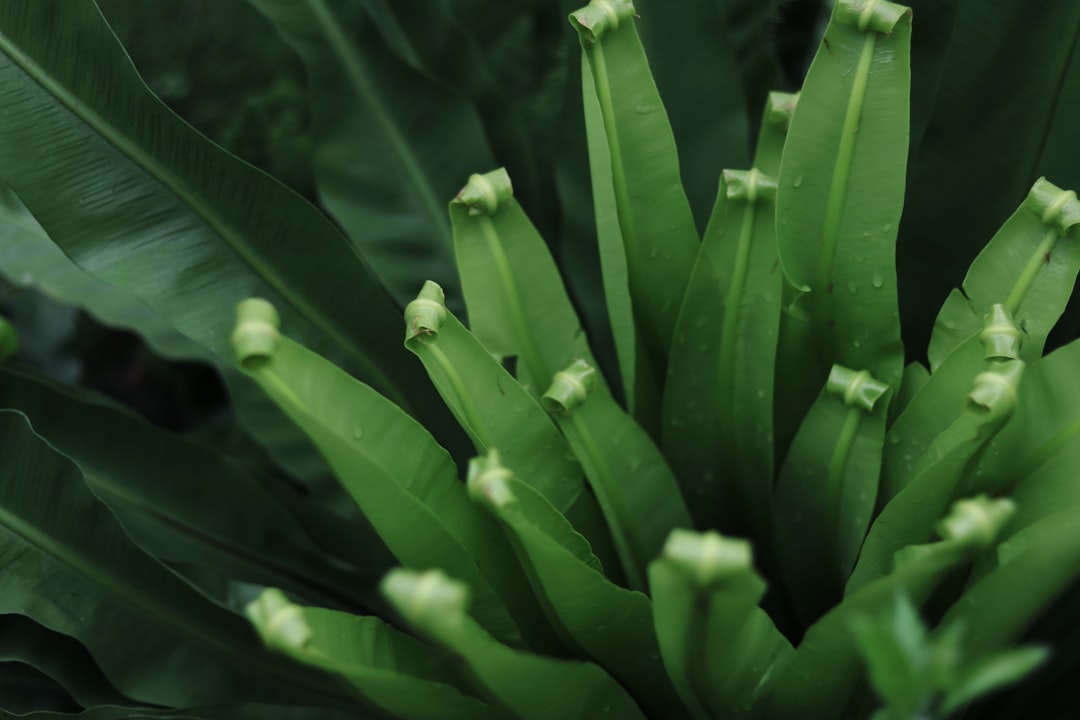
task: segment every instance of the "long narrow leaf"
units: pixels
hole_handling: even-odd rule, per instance
[[[240,700],[342,702],[341,692],[330,682],[264,652],[242,618],[209,600],[133,545],[107,509],[91,494],[77,468],[48,447],[32,430],[24,415],[0,410],[0,431],[6,459],[0,468],[0,564],[5,568],[0,585],[0,612],[25,614],[47,628],[69,635],[84,644],[114,686],[132,699],[175,706]]]

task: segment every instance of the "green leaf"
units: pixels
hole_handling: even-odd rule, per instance
[[[513,556],[498,547],[498,528],[470,505],[451,459],[424,428],[394,404],[315,353],[278,334],[276,312],[263,300],[250,300],[240,306],[234,339],[238,357],[253,380],[309,435],[348,492],[396,558],[408,566],[446,568],[470,581],[477,596],[477,617],[498,637],[520,644],[522,631],[506,605],[517,599],[530,606],[522,591],[514,592]]]
[[[107,704],[122,705],[132,702],[117,691],[98,667],[86,648],[70,637],[51,631],[22,614],[0,615],[0,635],[3,639],[0,649],[0,663],[19,662],[34,668],[55,681],[80,705],[87,706]]]
[[[839,601],[843,586],[856,560],[873,512],[885,430],[888,387],[863,371],[859,373],[835,365],[828,381],[803,421],[780,471],[775,490],[774,542],[778,572],[792,599],[796,616],[807,625]]]
[[[384,550],[368,541],[362,551],[352,546],[344,560],[367,567],[366,572],[346,571],[327,559],[290,512],[253,477],[236,464],[189,441],[169,434],[106,401],[8,369],[0,369],[0,406],[18,409],[31,417],[36,432],[81,468],[92,491],[114,512],[127,531],[144,550],[167,562],[193,563],[247,582],[280,585],[304,596],[340,607],[372,606],[374,573],[391,564]],[[113,441],[125,437],[123,452]]]
[[[584,83],[583,93],[596,95],[603,120],[603,137],[611,170],[610,177],[597,177],[596,194],[613,197],[619,230],[626,259],[634,315],[654,367],[662,371],[672,339],[683,289],[690,275],[698,249],[698,235],[688,201],[682,187],[677,154],[672,131],[635,28],[634,8],[630,0],[619,0],[613,4],[595,2],[571,15],[571,24],[578,30],[590,79]],[[590,160],[596,154],[590,135]]]
[[[1021,361],[1013,361],[978,376],[968,397],[969,405],[962,415],[929,446],[921,464],[922,470],[894,497],[890,499],[874,522],[859,554],[858,563],[847,584],[848,593],[875,578],[887,574],[894,553],[906,546],[921,543],[932,537],[934,524],[945,511],[950,501],[956,499],[958,487],[969,466],[974,464],[977,455],[1011,417],[1017,402],[1017,389],[1024,366]],[[991,501],[979,514],[989,522],[997,514]]]
[[[760,102],[748,105],[746,95],[752,91],[744,83],[728,21],[730,13],[725,3],[686,3],[673,13],[662,0],[633,0],[639,23],[635,23],[648,57],[650,70],[670,121],[672,134],[677,144],[681,179],[699,228],[707,223],[715,198],[712,189],[716,183],[718,168],[745,168],[750,160],[747,143],[750,138],[748,106],[756,112]],[[763,37],[759,36],[739,38],[746,46]],[[766,86],[751,88],[755,95]]]
[[[514,196],[509,177],[503,168],[483,175],[474,174],[450,206],[457,262],[469,315],[471,332],[489,351],[499,357],[517,356],[517,377],[531,394],[538,396],[545,390],[555,373],[577,358],[594,361],[577,316],[549,250]]]
[[[973,262],[964,281],[962,290],[954,290],[947,299],[935,323],[928,351],[931,370],[935,372],[951,352],[983,327],[983,317],[995,303],[1001,303],[1024,332],[1020,357],[1029,363],[1041,356],[1047,336],[1063,313],[1080,270],[1080,247],[1066,239],[1077,236],[1069,231],[1080,223],[1080,203],[1074,191],[1063,190],[1041,178],[1034,185],[1024,201]]]
[[[964,492],[1008,493],[1018,505],[1017,514],[1006,530],[1011,534],[1052,513],[1080,503],[1080,488],[1075,480],[1075,469],[1080,446],[1076,441],[1080,433],[1080,395],[1073,379],[1080,359],[1080,343],[1073,342],[1041,359],[1025,372],[1023,392],[1019,394],[1015,417],[993,438],[976,466],[963,478]]]
[[[254,294],[275,299],[303,341],[344,359],[390,395],[413,408],[428,408],[432,398],[390,338],[397,336],[396,314],[386,295],[345,239],[315,208],[262,173],[223,152],[198,135],[150,94],[93,4],[47,1],[6,3],[0,11],[0,89],[9,112],[0,123],[0,159],[4,177],[57,244],[87,273],[133,293],[185,336],[229,360],[229,321],[219,310]]]
[[[765,591],[765,584],[750,565],[750,546],[746,541],[727,539],[714,532],[699,534],[676,529],[669,537],[662,556],[649,565],[649,579],[653,598],[656,629],[665,664],[672,679],[695,718],[724,717],[743,714],[752,704],[762,682],[774,666],[792,651],[791,645],[777,630],[771,619],[758,605]]]
[[[668,533],[673,527],[691,527],[691,518],[676,480],[664,457],[645,431],[614,400],[596,381],[596,371],[583,360],[578,360],[556,375],[551,386],[542,398],[545,408],[554,416],[574,453],[583,466],[615,541],[615,545],[631,586],[639,590],[645,590],[645,567],[659,553]]]
[[[77,468],[52,450],[32,430],[24,415],[4,410],[0,414],[0,432],[5,450],[5,462],[0,467],[0,562],[5,571],[0,582],[0,613],[22,613],[51,630],[71,636],[87,647],[97,664],[117,689],[137,701],[175,705],[245,700],[341,703],[341,691],[325,680],[264,653],[250,629],[238,615],[218,606],[134,546],[112,516],[90,492]]]
[[[960,678],[958,686],[952,689],[942,702],[942,713],[949,714],[960,709],[976,699],[1020,681],[1044,664],[1050,658],[1050,651],[1043,647],[1026,647],[992,655],[983,659],[967,670]]]
[[[1048,0],[1035,9],[1026,0],[1003,0],[990,8],[979,2],[920,0],[912,3],[916,28],[913,38],[913,153],[898,251],[898,264],[902,277],[919,277],[918,282],[905,283],[901,288],[907,346],[921,348],[943,297],[960,282],[964,270],[1040,175],[1065,188],[1080,189],[1080,145],[1073,130],[1080,122],[1080,6],[1070,0]],[[932,93],[918,90],[920,58],[917,46],[930,41],[942,47],[947,56],[933,61],[942,63]],[[951,30],[946,45],[938,37],[943,29]],[[985,52],[990,46],[1009,49],[1003,53]],[[955,5],[955,20],[941,17],[952,9]],[[921,62],[930,60],[924,45]],[[977,115],[979,132],[972,130]]]
[[[1080,508],[1073,506],[1048,515],[1025,528],[1000,544],[997,553],[998,566],[983,575],[978,581],[971,584],[941,620],[938,631],[943,633],[958,625],[965,627],[964,652],[973,658],[1008,648],[1080,576],[1080,535],[1075,531],[1080,518]]]
[[[363,699],[394,717],[404,720],[433,720],[444,718],[496,720],[501,714],[457,689],[457,673],[449,658],[377,618],[363,617],[317,608],[306,608],[293,604],[278,590],[267,589],[247,607],[247,613],[269,647],[301,663],[309,665],[339,677]]]
[[[451,229],[443,207],[456,190],[455,184],[475,166],[494,164],[479,115],[466,99],[416,72],[391,52],[364,3],[321,0],[297,3],[290,0],[251,0],[272,22],[303,59],[307,70],[314,123],[313,169],[321,199],[383,283],[401,305],[410,300],[423,278],[434,278],[459,299],[457,275],[453,271]]]
[[[383,592],[402,616],[422,634],[453,654],[463,666],[477,691],[495,707],[502,708],[521,720],[584,720],[605,714],[630,720],[644,720],[644,716],[630,697],[609,675],[592,663],[556,659],[514,650],[499,643],[481,628],[466,612],[469,592],[465,585],[437,571],[421,573],[400,569],[389,573],[382,584]]]
[[[901,213],[908,132],[909,55],[911,14],[909,8],[889,2],[861,3],[856,0],[839,0],[806,78],[785,144],[777,200],[777,231],[780,259],[786,276],[796,286],[810,291],[809,303],[820,374],[833,364],[866,369],[894,389],[899,385],[903,362],[896,295],[895,238]]]
[[[894,569],[889,575],[874,581],[847,596],[812,626],[788,661],[781,665],[766,678],[761,699],[754,707],[751,717],[763,720],[783,717],[828,720],[847,716],[845,711],[861,679],[857,643],[850,627],[855,618],[878,614],[889,608],[897,593],[905,593],[917,608],[957,569],[983,550],[993,538],[986,538],[979,527],[960,526],[940,542],[908,547],[896,554]]]
[[[407,345],[421,360],[446,403],[473,440],[478,452],[483,453],[494,447],[522,479],[536,489],[586,537],[599,557],[608,565],[611,558],[610,540],[596,501],[588,491],[581,468],[554,424],[534,397],[514,379],[475,337],[444,307],[442,289],[429,281],[415,301],[406,308]]]
[[[852,629],[861,652],[866,660],[870,681],[877,693],[886,704],[890,713],[887,717],[917,717],[924,709],[933,690],[929,676],[930,648],[926,638],[926,629],[911,602],[904,594],[898,594],[891,609],[876,617],[869,616],[854,618]]]
[[[778,266],[774,221],[775,179],[754,169],[747,172],[723,171],[713,214],[685,294],[670,358],[664,397],[662,433],[664,449],[693,508],[698,527],[718,528],[735,535],[751,535],[764,543],[771,537],[771,487],[768,479],[773,477],[773,374],[781,307],[782,275]],[[762,556],[770,554],[765,544]]]
[[[619,587],[606,578],[586,542],[548,502],[528,485],[514,477],[511,470],[501,465],[493,452],[489,457],[475,459],[470,469],[469,484],[470,494],[500,521],[528,574],[534,591],[541,598],[552,622],[563,634],[565,643],[580,655],[596,662],[635,694],[645,710],[660,715],[680,714],[680,702],[659,660],[659,649],[652,625],[652,605],[644,594]]]

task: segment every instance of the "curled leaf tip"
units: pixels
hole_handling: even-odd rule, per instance
[[[416,299],[410,302],[405,308],[406,332],[406,342],[416,337],[435,337],[447,317],[444,292],[438,284],[432,281],[426,281]]]
[[[240,363],[246,367],[257,361],[270,358],[280,338],[280,317],[275,307],[269,302],[260,298],[248,298],[237,305],[237,323],[231,338],[236,355]]]
[[[546,411],[567,413],[585,401],[596,384],[596,370],[583,359],[579,359],[563,370],[555,374],[551,385],[541,398],[541,402]]]
[[[270,588],[263,591],[259,597],[247,605],[245,609],[246,614],[253,624],[268,647],[285,650],[303,650],[311,640],[312,631],[304,615],[303,608],[289,601],[283,592],[277,589]]]
[[[752,205],[760,198],[775,200],[778,186],[777,178],[761,173],[757,168],[746,171],[734,170],[723,170],[723,176],[726,188],[726,195],[728,199],[736,199],[745,200]]]
[[[18,333],[15,327],[7,318],[0,316],[0,362],[3,362],[17,353],[20,347],[20,341]]]
[[[938,523],[938,533],[943,540],[956,541],[975,547],[988,547],[994,540],[1001,529],[1016,511],[1015,503],[1006,498],[990,498],[984,495],[958,501],[953,505],[950,514]]]
[[[397,568],[387,573],[380,585],[381,592],[407,620],[419,624],[428,619],[436,619],[442,623],[459,621],[464,617],[469,601],[469,591],[466,584],[451,578],[439,569],[420,571]]]
[[[774,91],[768,94],[765,121],[770,125],[779,128],[786,132],[789,127],[799,98],[799,94]]]
[[[890,390],[888,385],[872,377],[867,370],[855,371],[839,365],[834,365],[831,370],[826,385],[828,392],[841,397],[845,405],[849,407],[859,407],[868,412],[873,411],[875,403]]]
[[[475,174],[471,175],[466,185],[459,193],[454,201],[466,205],[469,209],[469,215],[475,215],[494,214],[502,204],[512,199],[513,191],[509,175],[503,167],[485,174]]]
[[[663,557],[673,562],[696,581],[701,587],[706,587],[752,569],[752,550],[750,542],[745,540],[725,537],[714,531],[701,533],[687,530],[675,529],[669,534],[663,549]]]
[[[1034,184],[1029,192],[1024,204],[1028,209],[1038,215],[1044,225],[1057,229],[1060,233],[1065,234],[1073,227],[1080,224],[1080,203],[1075,192],[1071,190],[1065,190],[1055,185],[1044,178],[1040,178]]]
[[[1017,404],[1017,388],[1026,365],[1020,360],[1009,360],[1004,362],[994,364],[991,369],[977,375],[968,396],[969,401],[986,413],[989,420],[994,421],[1007,419],[1015,409]]]
[[[906,6],[884,0],[839,0],[836,6],[836,18],[838,22],[855,26],[861,32],[872,31],[890,35],[902,18],[906,17],[910,18],[911,9]]]
[[[629,0],[592,0],[588,5],[570,14],[570,22],[578,32],[583,42],[590,43],[595,43],[599,41],[605,32],[616,30],[622,21],[634,17],[636,13],[633,3]]]
[[[509,482],[513,475],[511,471],[501,464],[501,457],[497,450],[491,449],[487,455],[470,459],[467,477],[467,486],[469,493],[473,500],[487,503],[496,507],[503,507],[513,502],[514,498]]]
[[[984,318],[983,329],[978,337],[985,348],[984,358],[992,360],[1013,360],[1018,359],[1023,340],[1023,334],[1014,322],[1012,315],[1003,304],[994,304]]]

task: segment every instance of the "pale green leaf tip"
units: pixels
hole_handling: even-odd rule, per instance
[[[237,305],[237,322],[231,338],[235,353],[241,365],[249,367],[253,362],[270,358],[280,339],[280,318],[276,309],[270,302],[260,298],[248,298]]]
[[[1017,404],[1017,390],[1026,364],[1020,360],[1008,360],[1000,363],[994,363],[990,369],[977,375],[968,396],[969,402],[987,414],[987,419],[994,421],[1007,419],[1015,409]]]
[[[958,501],[953,504],[950,514],[938,523],[938,532],[942,539],[980,548],[988,547],[1015,512],[1015,504],[1007,498],[990,498],[984,494],[971,498]]]
[[[435,338],[447,316],[444,292],[438,284],[432,281],[426,281],[417,297],[405,307],[406,333],[406,342],[416,337],[427,338]]]
[[[1065,234],[1073,227],[1080,224],[1080,201],[1074,191],[1060,188],[1044,178],[1040,178],[1035,182],[1024,203],[1025,207],[1039,216],[1043,224],[1057,229],[1060,233]]]
[[[246,606],[245,612],[268,647],[284,650],[303,650],[311,640],[312,632],[304,615],[303,608],[289,601],[282,591],[269,587],[261,593],[259,597]]]
[[[836,7],[836,20],[841,23],[855,26],[860,32],[872,31],[887,34],[891,34],[899,22],[906,17],[910,20],[911,8],[885,0],[838,0]]]
[[[984,358],[992,360],[1018,360],[1023,340],[1023,334],[1014,322],[1012,315],[1003,304],[994,304],[988,313],[984,316],[983,325],[979,338],[985,349]]]
[[[675,528],[669,535],[665,543],[662,553],[663,558],[669,560],[693,579],[700,587],[707,587],[752,569],[752,548],[750,542],[746,540],[726,537],[714,531],[708,531],[703,533]]]
[[[470,176],[468,182],[455,198],[453,202],[467,205],[470,215],[490,215],[496,213],[503,204],[509,202],[513,197],[513,190],[509,175],[503,167],[485,174],[474,174]]]
[[[446,575],[441,569],[418,571],[401,568],[395,568],[387,573],[380,585],[381,592],[404,618],[418,625],[424,625],[431,621],[442,624],[463,622],[469,602],[469,590],[467,585]]]
[[[765,122],[786,132],[789,127],[797,105],[799,94],[774,91],[768,94],[765,116]]]
[[[605,32],[616,30],[622,22],[635,16],[636,12],[632,0],[591,0],[588,5],[570,14],[569,18],[572,26],[579,32],[582,42],[587,43],[594,43],[599,42]]]
[[[549,412],[569,413],[572,409],[583,403],[594,388],[597,382],[595,369],[584,360],[579,359],[563,370],[556,373],[550,386],[541,399],[542,406]]]
[[[842,398],[845,405],[849,407],[858,407],[868,412],[872,412],[878,400],[890,390],[888,385],[872,377],[868,370],[857,371],[838,365],[834,365],[831,370],[826,383],[827,391]]]
[[[20,347],[20,339],[17,331],[13,324],[5,317],[0,316],[0,362],[5,361],[17,353]]]
[[[724,170],[722,174],[726,188],[726,198],[733,200],[744,200],[750,204],[754,204],[758,199],[775,200],[778,187],[778,181],[775,177],[761,173],[756,167],[749,170]]]
[[[485,503],[493,507],[500,508],[512,503],[515,499],[509,483],[513,476],[511,471],[501,464],[501,457],[497,450],[491,449],[486,456],[477,457],[470,460],[467,477],[467,487],[471,498],[476,501]]]

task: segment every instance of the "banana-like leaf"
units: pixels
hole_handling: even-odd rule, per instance
[[[390,565],[392,560],[372,537],[353,547],[346,561],[369,568],[364,573],[347,572],[327,559],[285,507],[240,466],[193,443],[156,428],[106,401],[12,370],[0,369],[0,407],[17,408],[32,418],[35,431],[82,469],[92,491],[109,507],[140,546],[161,560],[207,566],[234,579],[263,584],[277,584],[305,597],[342,608],[371,607],[375,575]],[[126,438],[125,450],[119,453],[114,438]]]
[[[0,432],[6,456],[0,470],[0,563],[5,569],[0,582],[0,613],[23,613],[45,627],[81,641],[116,688],[125,695],[139,701],[177,706],[242,700],[341,704],[343,692],[331,682],[265,652],[243,618],[212,602],[132,544],[109,511],[91,493],[77,467],[48,447],[19,412],[0,411]]]
[[[535,398],[515,380],[475,337],[445,308],[442,289],[430,282],[425,285],[417,299],[406,308],[407,345],[420,359],[451,410],[473,440],[478,452],[486,453],[494,447],[523,480],[535,488],[584,535],[607,567],[612,559],[609,535],[595,497],[590,493],[581,467],[555,425]]]
[[[1080,266],[1080,248],[1074,240],[1078,235],[1070,230],[1080,224],[1080,201],[1073,190],[1063,190],[1041,177],[1032,187],[1025,200],[973,262],[964,281],[962,290],[954,290],[944,304],[935,323],[928,350],[931,371],[936,371],[952,351],[968,338],[982,329],[984,315],[997,303],[1001,303],[1024,332],[1019,358],[1029,362],[1041,357],[1046,338],[1063,313],[1071,295]]]
[[[886,410],[890,388],[864,371],[856,372],[835,365],[828,381],[801,425],[778,476],[775,491],[774,542],[778,574],[790,593],[796,617],[806,626],[836,604],[859,552],[874,509],[885,433]]]
[[[454,270],[451,228],[445,212],[445,202],[457,191],[455,184],[475,167],[494,164],[479,115],[466,99],[416,72],[390,50],[362,2],[355,0],[250,0],[273,24],[304,60],[309,81],[315,140],[313,167],[320,197],[363,256],[401,305],[411,299],[420,280],[434,278],[459,299],[459,284]]]
[[[456,688],[460,678],[448,657],[376,617],[364,617],[317,608],[305,608],[292,603],[277,589],[267,589],[247,607],[247,613],[269,647],[298,661],[339,677],[365,701],[402,720],[436,720],[440,718],[463,720],[498,720],[503,715]]]
[[[469,476],[469,493],[500,521],[528,573],[533,589],[541,598],[552,622],[563,633],[565,643],[583,656],[596,662],[635,694],[643,709],[659,716],[681,716],[684,711],[659,659],[659,648],[652,624],[652,605],[644,594],[619,587],[606,578],[585,541],[547,501],[528,485],[513,477],[512,470],[501,465],[496,454],[474,460]]]
[[[483,175],[474,175],[450,205],[457,262],[469,315],[471,332],[488,351],[500,357],[517,356],[517,377],[534,396],[541,394],[557,371],[579,358],[594,362],[576,313],[567,295],[558,270],[545,244],[513,195],[509,177],[503,168]]]
[[[597,178],[596,193],[613,198],[637,327],[654,367],[662,374],[674,331],[682,293],[698,251],[698,236],[692,213],[681,183],[677,152],[667,114],[655,85],[635,27],[635,8],[629,0],[594,2],[571,15],[571,23],[581,37],[583,63],[590,77],[583,87],[584,94],[594,94],[599,107],[611,175]],[[596,153],[590,136],[590,160]]]
[[[750,708],[763,679],[774,665],[783,661],[792,650],[790,643],[781,635],[767,614],[757,606],[765,591],[765,583],[751,567],[750,545],[745,541],[727,539],[712,532],[701,535],[676,529],[668,539],[663,556],[649,564],[649,575],[654,607],[655,624],[667,670],[695,718],[738,716]]]
[[[355,251],[325,217],[294,193],[205,140],[157,101],[143,84],[94,4],[39,0],[5,3],[0,10],[0,96],[8,112],[0,122],[0,178],[10,185],[58,245],[86,272],[134,294],[183,334],[228,361],[230,321],[219,311],[255,294],[275,299],[302,340],[350,363],[386,393],[411,408],[427,408],[434,397],[394,342],[398,325],[392,304]]]
[[[596,380],[596,371],[583,360],[578,360],[556,375],[542,399],[545,408],[553,414],[574,453],[583,467],[602,509],[631,587],[643,591],[647,588],[645,571],[649,562],[658,555],[671,528],[692,526],[690,515],[676,480],[664,457],[648,435],[614,400]]]
[[[512,554],[498,547],[499,528],[470,504],[449,456],[422,426],[377,392],[346,374],[327,360],[278,333],[275,308],[262,300],[250,300],[239,307],[235,341],[237,355],[249,374],[313,440],[345,488],[397,559],[410,567],[443,567],[467,579],[477,596],[477,617],[495,636],[517,645],[529,627],[520,628],[508,607],[531,608],[527,591],[516,587]]]
[[[863,3],[858,0],[838,0],[803,87],[784,148],[776,206],[779,255],[785,274],[795,286],[810,291],[809,304],[819,365],[817,372],[825,375],[832,364],[865,369],[896,390],[904,367],[896,289],[895,242],[902,206],[908,135],[908,107],[911,16],[909,8],[890,2]]]
[[[97,705],[124,705],[132,703],[116,690],[98,667],[86,648],[72,638],[49,630],[25,616],[17,614],[0,615],[0,662],[20,662],[36,669],[58,683],[74,701],[85,707]]]
[[[762,720],[795,716],[809,720],[834,720],[841,717],[862,717],[849,708],[862,677],[860,656],[852,625],[856,618],[882,613],[890,607],[898,593],[905,594],[917,608],[947,579],[990,546],[1007,516],[998,515],[988,524],[977,503],[958,503],[941,527],[942,541],[923,545],[910,546],[895,554],[893,571],[847,596],[809,629],[795,651],[766,678],[759,702],[755,705],[749,717]]]
[[[766,539],[771,537],[771,479],[773,475],[773,382],[783,278],[778,266],[774,225],[776,180],[754,168],[747,172],[724,170],[713,213],[683,300],[669,362],[662,420],[663,445],[700,527],[721,529],[726,533],[763,539],[762,556],[769,556]]]
[[[476,690],[495,707],[504,709],[519,720],[585,720],[606,714],[629,720],[644,720],[645,716],[623,688],[599,667],[591,663],[557,659],[515,650],[499,643],[481,628],[467,612],[469,594],[468,587],[438,571],[419,573],[402,569],[391,571],[382,583],[383,592],[405,620],[423,635],[453,654],[464,667]]]

